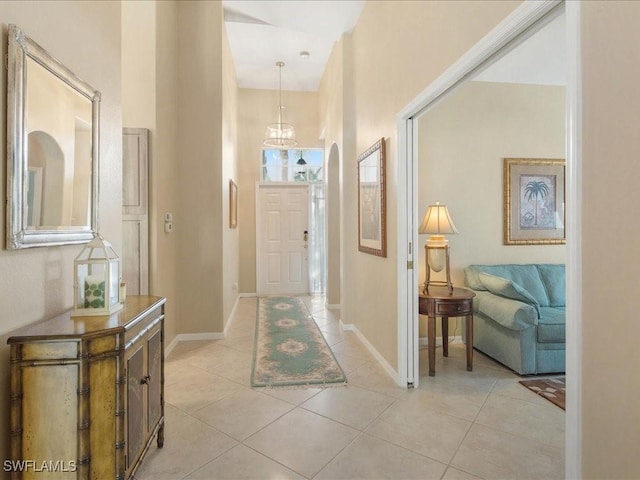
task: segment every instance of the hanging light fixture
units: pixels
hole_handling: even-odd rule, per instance
[[[282,92],[281,71],[285,64],[281,60],[275,64],[279,69],[279,102],[278,119],[277,123],[269,124],[266,129],[265,138],[263,144],[268,147],[281,148],[293,147],[298,144],[295,138],[295,133],[293,125],[287,123],[283,123],[282,114],[284,108],[282,104]]]
[[[307,163],[304,159],[303,154],[303,150],[299,151],[300,158],[297,160],[296,165],[300,167],[298,171],[296,173],[296,180],[303,181],[307,181],[307,166],[306,168]]]
[[[306,165],[308,163],[304,160],[303,156],[303,152],[304,151],[300,150],[300,157],[297,161],[296,164],[302,166]]]

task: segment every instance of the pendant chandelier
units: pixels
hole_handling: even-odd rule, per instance
[[[282,91],[281,72],[284,62],[280,61],[275,64],[279,69],[279,98],[278,121],[267,126],[265,134],[265,138],[263,144],[268,147],[281,148],[293,147],[298,144],[295,138],[295,133],[293,125],[287,123],[283,123],[283,118]]]

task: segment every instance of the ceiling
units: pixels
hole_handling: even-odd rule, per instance
[[[292,91],[317,91],[333,46],[345,32],[349,32],[354,28],[366,1],[336,0],[223,0],[227,34],[240,88],[278,89],[279,74],[275,62],[282,61],[286,64],[282,71],[282,89]],[[472,80],[482,81],[550,85],[566,85],[565,15],[561,14],[549,18],[541,27],[529,35],[524,35],[521,41],[477,74]],[[299,54],[305,51],[310,55],[305,58]]]
[[[282,60],[285,64],[282,70],[282,90],[305,91],[316,91],[335,42],[345,33],[353,29],[363,8],[365,1],[336,0],[330,1],[289,0],[285,1],[267,1],[223,0],[225,25],[240,88],[278,89],[279,73],[275,63]],[[299,54],[305,50],[310,55],[305,58]]]
[[[476,81],[562,86],[566,84],[566,30],[565,26],[566,18],[563,13],[550,18],[529,36],[525,35],[519,42],[500,57],[477,74],[472,80]]]

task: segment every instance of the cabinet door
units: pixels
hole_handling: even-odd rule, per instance
[[[159,329],[151,334],[147,341],[148,371],[149,378],[147,391],[148,397],[148,418],[147,431],[152,432],[161,416],[162,412],[161,404],[162,400],[161,394],[162,382],[162,353],[161,330]]]
[[[139,128],[123,128],[123,248],[122,252],[123,278],[127,285],[127,294],[132,295],[149,295],[149,249],[148,212],[149,208],[148,195],[148,130]]]
[[[144,379],[144,343],[140,343],[131,347],[134,351],[128,356],[127,363],[127,422],[127,469],[136,462],[139,453],[142,447],[146,437],[146,431],[144,421],[144,384],[142,383]]]

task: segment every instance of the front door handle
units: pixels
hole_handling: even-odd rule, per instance
[[[308,241],[308,232],[309,231],[305,230],[303,235],[303,239],[305,243]]]

